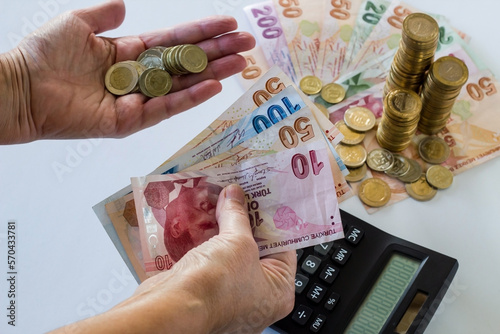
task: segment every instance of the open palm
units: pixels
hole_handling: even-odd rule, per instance
[[[118,27],[124,19],[125,9],[122,1],[111,1],[104,4],[82,10],[72,11],[55,19],[22,41],[19,47],[9,53],[17,69],[14,76],[20,84],[19,95],[23,97],[20,106],[1,116],[0,122],[10,133],[8,142],[25,142],[46,138],[122,137],[155,124],[171,116],[204,102],[222,89],[219,81],[242,70],[245,66],[245,60],[236,53],[253,48],[254,38],[246,33],[230,32],[237,28],[236,21],[230,17],[216,16],[166,29],[135,36],[112,38],[101,37],[96,34]],[[174,84],[170,93],[165,96],[149,99],[139,93],[117,97],[108,92],[104,85],[104,77],[107,69],[116,62],[135,58],[147,48],[159,45],[167,46],[187,43],[197,44],[207,53],[209,64],[204,72],[174,78]]]

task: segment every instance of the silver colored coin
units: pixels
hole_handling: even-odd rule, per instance
[[[393,154],[389,151],[380,147],[379,149],[375,149],[370,152],[369,153],[366,161],[368,165],[372,170],[382,172],[391,169],[394,163],[395,159]]]
[[[409,171],[411,166],[409,160],[405,157],[399,154],[394,154],[394,163],[392,167],[390,169],[385,171],[385,173],[389,176],[397,178],[406,175]]]
[[[416,160],[412,159],[408,159],[408,160],[410,164],[410,168],[408,172],[404,175],[397,178],[402,182],[407,183],[412,183],[417,181],[420,177],[423,171],[421,165]]]

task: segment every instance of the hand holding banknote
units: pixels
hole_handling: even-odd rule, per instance
[[[259,253],[253,237],[243,191],[238,185],[229,185],[220,194],[216,209],[216,217],[219,227],[219,234],[188,252],[169,270],[144,281],[131,298],[98,317],[90,318],[60,330],[59,332],[80,330],[95,333],[153,333],[166,331],[170,333],[260,333],[269,325],[287,315],[292,309],[294,301],[294,280],[296,268],[296,256],[294,250],[266,256],[259,260]],[[130,318],[134,321],[123,321]]]
[[[4,97],[0,102],[0,144],[28,142],[39,139],[97,137],[123,137],[155,124],[167,118],[200,104],[220,92],[221,88],[219,81],[242,70],[246,61],[236,53],[253,48],[255,41],[249,33],[230,32],[238,27],[236,21],[230,17],[217,16],[136,36],[105,38],[97,35],[118,27],[124,19],[125,10],[123,1],[110,1],[93,7],[68,13],[59,17],[22,41],[16,48],[0,56],[0,91]],[[206,52],[208,59],[207,69],[201,73],[174,78],[171,94],[149,100],[139,94],[117,97],[106,91],[103,78],[106,71],[115,62],[134,59],[147,48],[158,45],[169,46],[185,43],[196,44]]]

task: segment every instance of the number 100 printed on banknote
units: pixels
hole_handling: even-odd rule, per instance
[[[328,146],[308,108],[305,113],[290,116],[283,121],[278,132],[280,139],[274,145],[273,153],[216,168],[193,170],[174,174],[152,175],[132,179],[139,229],[144,267],[148,276],[167,270],[187,252],[210,238],[218,234],[218,225],[215,218],[215,211],[218,196],[223,187],[233,183],[241,185],[246,195],[251,227],[261,256],[288,250],[292,250],[338,239],[344,237],[330,163]],[[272,130],[265,130],[255,139],[256,143],[269,141],[274,135],[269,135]]]

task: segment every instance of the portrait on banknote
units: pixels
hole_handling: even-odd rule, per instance
[[[185,180],[150,182],[144,191],[145,199],[157,221],[163,228],[163,241],[166,249],[172,260],[176,262],[191,249],[218,234],[218,226],[215,215],[218,196],[223,187],[207,182],[206,178],[201,177]]]

